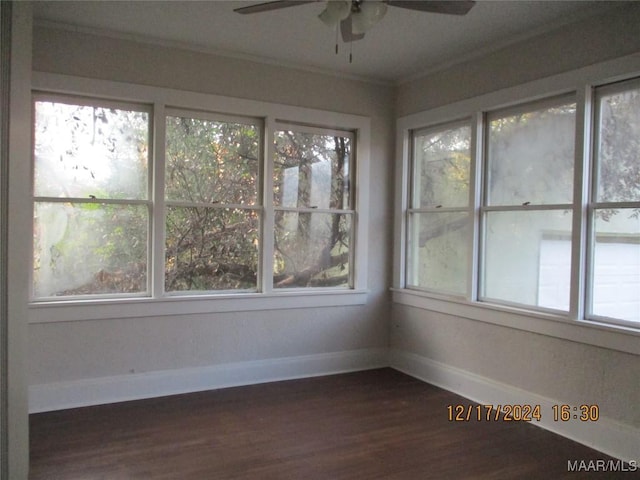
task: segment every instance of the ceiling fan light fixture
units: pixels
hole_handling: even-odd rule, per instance
[[[334,27],[341,21],[347,18],[351,12],[351,0],[332,0],[327,2],[327,6],[318,17],[326,26]]]
[[[358,11],[352,13],[352,30],[353,34],[357,35],[365,33],[379,22],[384,16],[387,10],[387,4],[380,1],[363,1],[359,6]]]

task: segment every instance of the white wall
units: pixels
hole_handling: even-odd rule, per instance
[[[636,52],[640,46],[640,40],[637,35],[638,17],[638,5],[633,2],[620,2],[621,7],[615,9],[610,13],[590,18],[506,47],[488,55],[461,63],[449,68],[403,83],[398,90],[397,115],[402,116],[520,84]]]
[[[126,386],[128,378],[145,383],[146,387],[131,391],[132,396],[145,396],[179,390],[166,385],[157,391],[147,375],[182,370],[186,375],[215,377],[224,365],[256,367],[256,363],[299,357],[303,363],[315,354],[318,365],[301,373],[322,373],[322,361],[331,369],[384,365],[388,338],[390,263],[389,254],[392,195],[390,182],[393,146],[394,88],[230,58],[122,39],[102,37],[48,28],[36,28],[34,32],[33,71],[72,75],[250,99],[366,116],[371,117],[370,191],[376,194],[371,196],[368,254],[367,304],[358,306],[165,316],[49,323],[32,323],[29,328],[29,377],[32,411],[74,404],[74,393],[85,387],[95,389],[95,403],[117,398],[101,389],[100,381]],[[362,352],[362,356],[354,360],[353,353]]]
[[[483,394],[479,385],[501,385],[497,390],[519,392],[521,402],[531,403],[543,397],[548,400],[573,404],[597,404],[611,429],[626,432],[615,442],[594,438],[592,444],[600,448],[609,448],[610,453],[630,456],[637,448],[640,437],[640,359],[637,355],[481,322],[450,314],[433,312],[413,306],[394,304],[390,347],[399,355],[391,362],[428,379],[441,378],[443,384],[466,394],[482,400]],[[578,24],[511,46],[500,51],[409,82],[399,87],[397,113],[403,116],[503,89],[639,51],[640,4],[628,3],[606,16],[583,21]],[[632,438],[635,444],[625,445],[621,438]],[[575,437],[583,442],[592,432]],[[640,341],[638,336],[628,338],[631,343]]]
[[[24,239],[30,236],[30,223],[23,220],[24,212],[15,206],[28,204],[29,198],[26,186],[30,180],[29,160],[31,150],[30,143],[31,122],[30,118],[31,32],[32,24],[30,3],[25,2],[12,2],[11,42],[10,101],[8,200],[8,238],[1,241],[7,241],[8,258],[1,260],[7,264],[8,282],[6,295],[7,301],[7,356],[8,410],[7,433],[9,441],[7,458],[3,458],[3,462],[8,462],[8,479],[26,480],[28,471],[28,441],[27,382],[26,367],[28,358],[26,292],[28,272],[23,268],[31,253]]]

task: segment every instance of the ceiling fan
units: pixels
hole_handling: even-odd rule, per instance
[[[475,0],[330,0],[326,2],[326,7],[319,16],[320,20],[328,26],[335,27],[339,25],[342,38],[344,42],[350,42],[362,39],[367,31],[381,20],[384,16],[388,6],[426,12],[457,15],[466,15],[475,4]],[[236,13],[247,14],[258,13],[323,1],[324,0],[275,0],[233,9]]]

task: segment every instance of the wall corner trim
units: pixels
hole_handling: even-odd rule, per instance
[[[532,421],[533,425],[540,427],[627,462],[639,462],[637,447],[640,443],[640,429],[624,424],[612,419],[601,416],[597,422],[563,421],[553,421],[552,406],[567,403],[508,385],[413,353],[391,349],[389,353],[390,367],[421,380],[460,395],[474,402],[489,405],[514,405],[533,404],[541,406],[542,418],[540,422]]]

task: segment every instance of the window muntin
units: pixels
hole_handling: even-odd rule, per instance
[[[353,284],[352,249],[354,234],[352,183],[354,152],[354,133],[346,131],[335,131],[295,125],[280,125],[274,134],[273,182],[274,224],[273,283],[274,289],[289,288],[336,287],[352,288]]]
[[[593,183],[589,220],[589,287],[587,293],[587,316],[591,318],[619,321],[637,326],[640,322],[640,225],[640,80],[635,80],[601,87],[595,90],[595,101]]]
[[[32,282],[33,296],[37,298],[124,294],[135,295],[148,293],[149,221],[150,197],[148,175],[149,155],[150,109],[141,106],[103,102],[88,103],[65,97],[48,98],[36,96],[34,106],[34,249]]]
[[[550,301],[541,289],[545,288],[538,280],[539,272],[544,271],[546,278],[566,275],[566,269],[555,263],[541,266],[542,239],[551,234],[571,237],[572,227],[576,103],[566,98],[548,100],[541,104],[525,105],[508,110],[489,113],[486,117],[486,157],[484,203],[481,209],[483,230],[481,255],[482,263],[479,298],[485,301],[522,305],[532,308],[548,308],[569,311],[569,302]],[[569,299],[571,282],[561,281],[556,284],[560,290],[559,298]]]
[[[260,230],[259,190],[261,158],[261,126],[258,122],[220,120],[207,115],[170,111],[166,118],[165,149],[165,292],[246,290],[254,291],[258,290]]]
[[[465,296],[468,292],[468,283],[473,219],[470,210],[471,126],[467,121],[412,132],[412,180],[407,222],[408,226],[407,285],[412,288]]]

